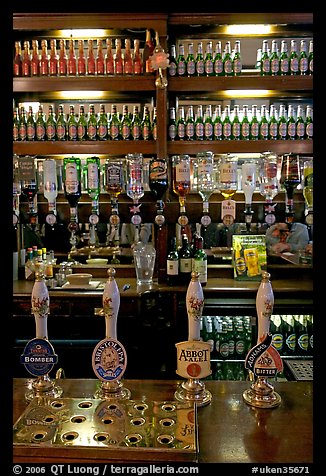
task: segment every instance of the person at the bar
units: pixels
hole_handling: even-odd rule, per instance
[[[266,232],[266,244],[268,252],[277,253],[290,252],[295,253],[300,250],[305,249],[309,242],[310,241],[308,229],[306,225],[295,221],[290,228],[287,223],[281,222],[269,227]]]

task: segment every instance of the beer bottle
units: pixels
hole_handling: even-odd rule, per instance
[[[174,77],[177,75],[177,69],[176,50],[176,45],[172,44],[170,47],[170,52],[169,61],[168,72],[169,76]]]
[[[214,127],[212,117],[211,106],[207,105],[205,109],[205,112],[203,120],[204,120],[204,140],[213,140],[214,131]]]
[[[46,138],[46,124],[43,111],[43,107],[40,103],[38,110],[36,121],[36,140],[40,141],[44,141]]]
[[[137,140],[141,138],[141,120],[139,114],[138,106],[134,104],[133,109],[133,114],[131,122],[131,135],[133,139],[133,140]]]
[[[167,258],[167,285],[170,286],[174,286],[178,284],[179,274],[179,258],[177,250],[176,241],[176,237],[172,237],[171,241],[170,250],[168,253]]]
[[[307,322],[308,340],[309,340],[308,351],[309,355],[313,355],[313,315],[306,315]]]
[[[30,48],[30,44],[28,40],[25,40],[24,43],[23,55],[22,62],[22,75],[23,77],[27,77],[31,76],[31,61]]]
[[[95,115],[95,109],[94,104],[90,104],[89,109],[89,116],[87,122],[87,139],[92,141],[97,140],[97,119]]]
[[[240,48],[240,40],[236,40],[235,43],[235,48],[232,63],[233,74],[234,76],[238,76],[241,74],[242,68],[242,64]]]
[[[53,105],[49,105],[48,114],[48,115],[45,126],[46,130],[46,139],[52,141],[56,139],[56,119],[55,117]]]
[[[270,67],[271,75],[274,76],[279,75],[280,73],[280,61],[278,53],[278,47],[277,40],[272,40],[272,49],[270,57]]]
[[[188,52],[186,60],[186,66],[187,76],[190,77],[194,76],[196,74],[195,65],[195,60],[193,52],[193,44],[192,42],[188,44]]]
[[[63,106],[61,103],[58,107],[58,115],[56,123],[56,136],[57,140],[63,141],[66,140],[66,134],[67,128],[66,119],[65,119]]]
[[[244,332],[245,350],[245,354],[247,354],[251,348],[252,346],[252,331],[251,320],[250,316],[245,316],[244,319]]]
[[[150,58],[153,54],[155,46],[152,38],[151,31],[150,29],[146,29],[146,36],[145,43],[143,51],[143,70],[145,74],[150,74],[154,72],[153,68],[152,67],[151,60]]]
[[[123,70],[124,74],[128,75],[132,75],[133,73],[133,62],[131,52],[131,41],[128,37],[125,40],[125,50],[123,56]]]
[[[49,58],[47,48],[47,40],[42,40],[41,43],[41,48],[40,67],[40,76],[48,76],[49,74]]]
[[[225,106],[223,122],[222,127],[222,134],[223,140],[231,140],[232,126],[231,120],[230,117],[230,106],[228,105]]]
[[[231,53],[231,42],[229,41],[227,41],[225,45],[225,50],[223,60],[223,73],[225,76],[229,76],[233,75],[233,63]]]
[[[280,75],[288,75],[289,73],[289,68],[290,70],[289,63],[288,48],[287,41],[282,39],[281,44],[280,64]]]
[[[21,42],[19,41],[15,41],[15,53],[13,63],[13,76],[16,77],[21,77],[22,75],[22,59]]]
[[[97,75],[104,75],[105,71],[105,63],[103,49],[102,39],[98,37],[97,42],[97,54],[95,64],[96,62],[95,70]]]
[[[133,70],[133,74],[138,75],[142,74],[143,72],[143,66],[142,57],[140,51],[140,43],[139,39],[135,39],[134,42],[134,51],[132,59],[133,67],[132,65]],[[171,63],[171,57],[170,59],[170,65]]]
[[[313,107],[311,106],[307,106],[306,109],[305,129],[305,138],[311,140],[313,139]]]
[[[201,341],[206,342],[207,337],[206,322],[206,316],[201,316],[200,319],[200,340],[203,340]]]
[[[105,106],[104,104],[100,104],[100,111],[99,118],[97,122],[97,136],[99,140],[107,140],[108,138],[108,120],[107,115],[105,110]]]
[[[153,140],[157,140],[157,109],[154,105],[153,110],[153,118],[151,126],[151,135]]]
[[[221,115],[222,115],[221,110],[221,105],[217,105],[214,107],[213,120],[213,136],[214,140],[222,140],[223,136],[223,131]]]
[[[250,123],[248,115],[248,105],[243,105],[243,111],[242,109],[243,115],[241,123],[241,140],[249,140],[250,136]]]
[[[283,338],[282,325],[283,327],[282,319],[280,315],[272,315],[270,323],[270,332],[272,336],[272,346],[278,351],[280,355],[283,355],[284,340]]]
[[[95,75],[96,71],[96,64],[95,60],[94,53],[93,39],[88,39],[88,43],[87,62],[87,74],[90,75]]]
[[[202,106],[198,104],[196,112],[195,125],[195,139],[198,140],[203,140],[204,138],[204,124],[202,112]]]
[[[26,127],[26,132],[27,140],[30,141],[34,141],[36,136],[36,125],[33,110],[32,106],[29,106],[29,110],[27,118]]]
[[[241,318],[237,318],[235,321],[235,354],[236,358],[240,358],[241,359],[245,357],[245,347],[244,332],[244,328],[243,323]]]
[[[186,126],[184,114],[184,107],[182,106],[180,106],[178,112],[177,131],[177,139],[180,140],[184,140],[185,138],[185,132]]]
[[[13,112],[13,141],[18,141],[20,140],[19,133],[19,109],[17,108],[15,108]]]
[[[59,49],[58,68],[58,75],[61,76],[66,76],[67,74],[67,60],[66,49],[65,40],[60,38],[59,43]]]
[[[221,330],[219,333],[219,349],[217,358],[223,360],[228,359],[229,355],[229,351],[228,332],[228,324],[226,318],[224,318],[221,325]]]
[[[281,104],[280,106],[278,124],[278,139],[285,140],[287,139],[287,120],[285,114],[286,114],[285,105],[283,105]]]
[[[107,38],[106,41],[106,49],[105,62],[105,66],[106,74],[109,75],[113,75],[114,73],[114,60],[112,50],[112,40],[109,38]]]
[[[113,56],[114,62],[114,74],[117,75],[122,75],[123,73],[123,67],[122,48],[121,40],[122,39],[118,38],[115,41],[115,52]]]
[[[283,318],[284,332],[283,330],[284,348],[284,354],[288,356],[292,356],[296,355],[296,344],[297,340],[294,325],[294,320],[292,315],[285,315]]]
[[[261,63],[260,74],[261,76],[270,75],[270,60],[268,50],[268,40],[263,40],[262,50]]]
[[[296,130],[296,134],[295,138],[299,140],[301,140],[305,139],[305,121],[303,115],[303,107],[300,105],[298,105],[297,110],[296,127],[295,125]]]
[[[276,115],[276,109],[274,105],[271,105],[270,108],[269,130],[270,139],[273,140],[277,140],[278,138],[278,121]]]
[[[307,75],[308,73],[308,63],[307,46],[305,38],[300,41],[300,46],[299,65],[299,71],[301,75]]]
[[[190,249],[187,235],[183,233],[182,238],[182,244],[180,249],[178,253],[179,259],[179,280],[180,284],[189,284],[191,278],[192,266],[192,258]]]
[[[212,317],[211,316],[207,316],[206,319],[206,327],[207,331],[206,336],[206,342],[209,344],[210,348],[210,358],[211,360],[214,356],[215,352],[215,338],[214,334]]]
[[[151,123],[150,114],[148,106],[145,105],[144,108],[143,114],[143,118],[141,124],[141,136],[143,140],[152,140],[152,127]]]
[[[38,40],[34,39],[33,41],[32,39],[32,45],[31,64],[31,76],[39,76],[40,74],[40,58],[38,44]]]
[[[259,136],[259,121],[257,115],[257,105],[252,105],[251,115],[252,113],[252,115],[250,123],[250,140],[258,140]]]
[[[244,366],[242,362],[236,362],[233,364],[234,368],[233,372],[234,380],[237,381],[245,381],[246,379],[245,370]]]
[[[68,76],[76,76],[77,74],[77,62],[75,54],[74,44],[74,40],[70,37],[68,44],[68,51],[67,68],[67,72]]]
[[[231,139],[234,140],[239,140],[241,136],[241,125],[239,117],[239,106],[237,105],[235,105],[233,111],[232,125],[231,134]]]
[[[185,133],[185,139],[188,140],[194,140],[195,134],[194,120],[193,107],[194,106],[190,105],[187,110],[186,120]]]
[[[298,75],[299,73],[299,60],[297,50],[297,41],[295,40],[291,40],[290,54],[289,63],[290,74],[293,75]]]
[[[86,120],[84,105],[80,105],[79,108],[79,116],[77,124],[77,140],[81,141],[85,141],[87,138],[87,118]]]
[[[184,44],[179,43],[179,53],[177,59],[177,75],[180,76],[185,76],[186,74],[186,64],[185,55]]]
[[[310,40],[309,44],[308,61],[308,67],[309,75],[313,75],[313,40]]]
[[[84,52],[84,40],[78,40],[78,52],[77,67],[77,71],[79,76],[83,76],[86,75],[86,60]]]
[[[69,111],[69,115],[67,124],[68,140],[71,141],[76,141],[77,139],[77,130],[78,124],[77,120],[75,116],[74,105],[70,105]]]
[[[296,318],[296,325],[297,345],[298,353],[303,356],[307,356],[308,355],[309,347],[309,340],[308,333],[307,320],[305,315],[297,315]]]
[[[123,105],[123,115],[120,127],[120,134],[123,140],[129,140],[132,138],[131,133],[131,122],[129,114],[128,105]]]
[[[56,49],[56,41],[55,39],[51,39],[50,41],[50,45],[49,64],[49,75],[52,76],[57,76],[58,74],[58,57]]]
[[[227,319],[227,332],[228,338],[229,354],[228,358],[233,359],[235,358],[235,335],[233,321],[233,319],[230,315]]]
[[[216,369],[214,375],[214,380],[222,380],[224,379],[222,367],[222,362],[217,362],[216,365]]]
[[[297,139],[296,138],[296,120],[294,116],[294,107],[290,104],[288,107],[287,129],[287,135],[288,139],[293,140]]]
[[[204,71],[207,77],[208,76],[213,76],[214,74],[214,65],[212,51],[212,41],[208,41],[206,45],[206,52],[204,60]]]
[[[171,107],[170,110],[170,116],[169,121],[168,132],[169,140],[173,141],[177,139],[178,139],[177,132],[176,114],[175,107]]]
[[[197,49],[197,54],[195,60],[195,68],[197,76],[204,76],[205,74],[204,64],[203,51],[203,46],[202,42],[198,42]]]
[[[215,48],[214,63],[214,72],[216,76],[222,76],[223,74],[223,65],[222,52],[221,41],[217,41]]]
[[[268,140],[269,138],[269,122],[267,116],[267,109],[266,105],[262,105],[261,108],[261,116],[259,126],[259,139],[264,140]]]
[[[117,106],[113,103],[111,106],[111,114],[109,122],[109,136],[111,140],[119,140],[120,138],[120,120],[118,116],[117,110]]]

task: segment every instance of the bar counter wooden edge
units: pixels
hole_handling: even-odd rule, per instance
[[[251,407],[244,402],[242,394],[250,385],[250,381],[206,381],[205,386],[212,394],[212,400],[208,405],[198,408],[198,429],[199,439],[197,463],[291,463],[296,464],[313,463],[313,382],[273,382],[274,388],[281,397],[281,405],[272,409],[259,409]],[[23,447],[13,445],[13,463],[99,463],[116,462],[125,463],[125,461],[110,460],[109,452],[93,448],[85,448]],[[124,384],[131,392],[131,399],[145,399],[149,401],[168,401],[174,399],[174,393],[180,380],[125,380]],[[78,398],[92,398],[99,380],[95,379],[61,379],[56,381],[63,390],[63,397]],[[24,395],[29,379],[18,378],[13,380],[13,422],[17,421],[27,405]],[[139,459],[131,462],[144,462]]]

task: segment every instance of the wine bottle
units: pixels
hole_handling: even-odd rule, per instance
[[[64,190],[65,196],[71,208],[76,208],[79,200],[81,196],[81,161],[79,158],[72,157],[68,158],[64,158],[63,178],[64,184]]]
[[[142,74],[143,72],[143,67],[142,56],[140,52],[140,43],[139,39],[135,39],[134,42],[134,50],[133,54],[132,61],[133,74],[138,75]],[[170,64],[171,62],[171,57],[170,59]]]
[[[151,190],[155,196],[157,200],[161,200],[168,187],[168,180],[167,163],[165,159],[157,158],[152,158],[149,163],[149,186]]]
[[[176,236],[171,239],[170,251],[168,252],[167,259],[167,285],[170,286],[174,286],[178,284],[179,276],[179,256],[177,251],[176,240]]]
[[[182,238],[182,243],[181,247],[178,252],[179,260],[179,280],[180,284],[189,284],[191,278],[192,266],[192,254],[190,249],[187,235],[183,233]]]

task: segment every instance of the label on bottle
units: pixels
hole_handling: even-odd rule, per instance
[[[95,163],[89,163],[87,166],[87,171],[88,189],[98,190],[99,186],[98,167],[99,166]]]
[[[202,139],[204,135],[204,124],[200,122],[195,124],[195,130],[197,138],[198,139]]]
[[[157,159],[159,160],[155,160],[150,163],[149,177],[151,181],[162,180],[166,180],[167,178],[167,165],[165,161],[161,160]]]
[[[296,335],[294,334],[290,334],[286,339],[286,344],[288,348],[291,352],[294,352],[296,348]]]
[[[308,350],[309,340],[308,334],[303,334],[299,336],[298,341],[299,348],[305,352],[309,351]]]
[[[87,129],[87,133],[89,140],[96,140],[96,134],[97,130],[96,125],[90,124],[89,124]]]
[[[199,273],[199,281],[202,283],[207,283],[207,260],[198,259],[194,259],[193,264],[194,262],[193,271],[196,271],[194,272]]]
[[[179,271],[179,264],[178,260],[171,260],[167,259],[167,275],[170,276],[177,276]]]
[[[66,177],[65,184],[66,192],[71,194],[79,192],[78,191],[78,187],[79,183],[78,178],[77,168],[76,164],[72,163],[67,163],[66,166],[66,171],[65,169]]]
[[[230,74],[232,73],[233,67],[232,60],[230,59],[226,59],[224,63],[224,71],[226,74]]]
[[[216,75],[221,75],[221,74],[223,71],[223,63],[222,59],[216,59],[214,63],[214,71]]]
[[[283,347],[283,335],[279,333],[274,333],[272,337],[272,344],[275,349],[279,352],[281,352]]]
[[[118,138],[119,134],[119,129],[118,125],[112,124],[111,124],[110,128],[110,132],[111,140],[112,138],[114,140]]]

